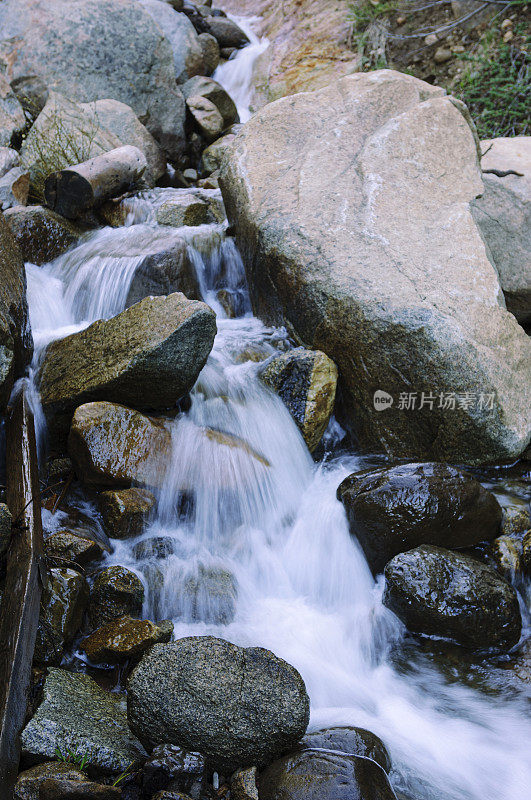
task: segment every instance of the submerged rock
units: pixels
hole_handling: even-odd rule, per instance
[[[233,621],[236,612],[237,592],[237,584],[232,574],[227,570],[216,568],[200,566],[197,573],[189,575],[184,582],[181,613],[186,621],[198,621],[208,624],[224,625],[229,624]]]
[[[231,771],[240,766],[263,765],[285,749],[293,746],[305,732],[309,717],[309,701],[302,678],[293,667],[262,648],[241,648],[222,640],[207,636],[186,638],[166,645],[155,645],[132,672],[128,681],[128,717],[132,728],[148,746],[169,742],[203,754],[214,770]]]
[[[136,487],[128,489],[102,492],[99,497],[99,506],[106,531],[111,538],[123,539],[136,537],[141,534],[155,503],[155,496],[147,490]]]
[[[429,545],[422,546],[396,556],[385,567],[386,586],[383,601],[404,623],[412,632],[438,636],[451,639],[465,647],[487,649],[506,650],[517,644],[521,630],[521,618],[516,591],[491,568],[468,556]]]
[[[48,208],[39,205],[26,207],[17,205],[5,212],[5,218],[19,246],[25,262],[41,265],[51,261],[77,244],[84,232],[79,226]]]
[[[39,377],[43,410],[52,425],[51,435],[65,437],[75,408],[90,401],[103,400],[129,404],[139,408],[172,408],[193,386],[211,350],[216,332],[215,314],[205,303],[189,300],[179,292],[165,297],[148,297],[111,319],[98,321],[82,331],[53,342],[47,349]]]
[[[399,458],[477,463],[513,460],[526,449],[531,433],[531,343],[512,315],[506,311],[499,282],[471,213],[470,204],[483,190],[477,155],[477,142],[464,106],[439,88],[389,69],[345,77],[322,89],[280,99],[257,112],[237,135],[224,160],[220,180],[229,219],[248,268],[250,291],[256,313],[268,323],[287,324],[303,345],[326,352],[339,369],[343,421],[363,448],[387,452]],[[374,399],[378,390],[393,400],[382,407]]]
[[[69,672],[55,668],[50,668],[44,684],[42,701],[34,715],[21,734],[22,756],[28,764],[56,758],[57,750],[63,753],[80,753],[85,756],[87,769],[106,774],[119,773],[146,759],[147,755],[140,743],[133,735],[128,726],[124,702],[120,695],[104,691],[87,675]]]
[[[88,610],[89,620],[93,628],[98,628],[123,616],[137,616],[141,613],[144,596],[144,586],[136,574],[122,566],[111,566],[98,573],[93,583]]]
[[[327,426],[334,407],[337,379],[337,369],[333,361],[320,351],[309,351],[302,348],[297,348],[286,353],[273,357],[260,369],[259,376],[262,381],[280,396],[300,430],[310,451],[314,451],[319,443]]]
[[[339,800],[396,800],[384,770],[374,761],[367,758],[341,753],[322,753],[315,751],[302,751],[285,756],[269,765],[260,775],[258,783],[260,800]]]
[[[392,764],[388,751],[379,737],[367,730],[360,728],[348,726],[337,726],[307,733],[301,741],[301,747],[307,749],[316,749],[335,750],[352,755],[370,758],[375,761],[384,769],[386,773],[390,773]]]
[[[72,569],[62,568],[55,568],[50,570],[48,581],[42,593],[40,614],[34,653],[34,659],[36,663],[41,664],[59,665],[66,645],[70,643],[81,626],[83,614],[88,603],[89,591],[86,579],[78,572]]]
[[[345,507],[351,534],[357,538],[374,573],[378,573],[393,556],[422,544],[432,544],[450,548],[465,548],[485,540],[492,540],[499,534],[502,512],[495,496],[471,476],[445,464],[427,463],[423,464],[408,464],[376,471],[360,476],[355,473],[345,479],[338,488],[338,497]]]
[[[192,195],[173,198],[157,207],[156,216],[157,222],[162,225],[167,225],[175,227],[190,226],[196,226],[209,223],[209,209],[208,204],[201,199]]]
[[[100,627],[89,636],[82,640],[80,647],[93,663],[116,663],[133,658],[138,658],[143,652],[154,644],[170,641],[173,630],[173,622],[166,620],[156,623],[146,620],[137,620],[124,616],[113,620]]]

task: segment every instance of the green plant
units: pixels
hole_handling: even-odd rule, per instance
[[[387,42],[389,26],[387,16],[396,11],[399,4],[398,0],[384,0],[380,2],[376,0],[363,0],[358,3],[349,5],[349,12],[348,19],[350,23],[350,32],[349,36],[351,49],[357,49],[360,59],[361,70],[381,69],[387,67]]]
[[[73,751],[67,746],[63,752],[58,745],[55,750],[55,754],[56,760],[65,763],[73,764],[83,771],[88,762],[88,755],[81,753],[78,751]]]

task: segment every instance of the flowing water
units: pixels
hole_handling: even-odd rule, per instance
[[[213,634],[242,645],[263,645],[297,667],[306,682],[312,705],[311,728],[340,723],[365,727],[382,736],[394,761],[393,786],[411,800],[527,800],[531,783],[531,723],[524,697],[509,691],[488,693],[465,684],[447,662],[444,669],[407,638],[401,624],[381,604],[381,585],[375,583],[357,542],[350,537],[342,507],[334,495],[343,476],[379,461],[341,452],[341,429],[333,422],[326,433],[327,456],[318,465],[312,460],[293,421],[281,402],[258,382],[255,358],[268,356],[289,346],[285,331],[265,327],[250,311],[243,266],[234,243],[213,225],[209,247],[194,248],[194,229],[164,229],[151,220],[149,200],[142,200],[127,227],[93,232],[75,249],[42,268],[27,264],[30,316],[37,346],[34,372],[47,342],[122,311],[136,267],[143,252],[138,242],[165,242],[168,237],[184,236],[205,299],[217,312],[218,330],[214,348],[192,392],[190,409],[171,422],[173,453],[155,515],[147,530],[136,540],[116,541],[106,564],[122,564],[134,570],[146,584],[145,616],[174,620],[176,636]],[[249,72],[251,57],[245,50],[222,69],[225,85],[235,86],[240,70]],[[220,287],[233,293],[241,315],[228,319],[216,296]],[[244,103],[246,88],[238,98]]]

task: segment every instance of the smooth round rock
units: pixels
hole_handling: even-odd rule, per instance
[[[380,738],[370,731],[361,728],[348,726],[335,726],[306,734],[301,743],[304,748],[313,749],[336,750],[348,754],[370,758],[375,761],[389,774],[392,765],[388,751]]]

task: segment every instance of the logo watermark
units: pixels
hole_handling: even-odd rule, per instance
[[[495,399],[495,392],[490,393],[480,392],[440,392],[434,391],[424,392],[413,391],[411,392],[400,392],[395,405],[396,409],[406,411],[425,410],[441,410],[445,411],[460,410],[470,411],[474,409],[480,411],[490,411],[494,409]],[[378,411],[384,411],[394,404],[395,398],[386,391],[379,389],[374,392],[373,401],[374,409]]]

